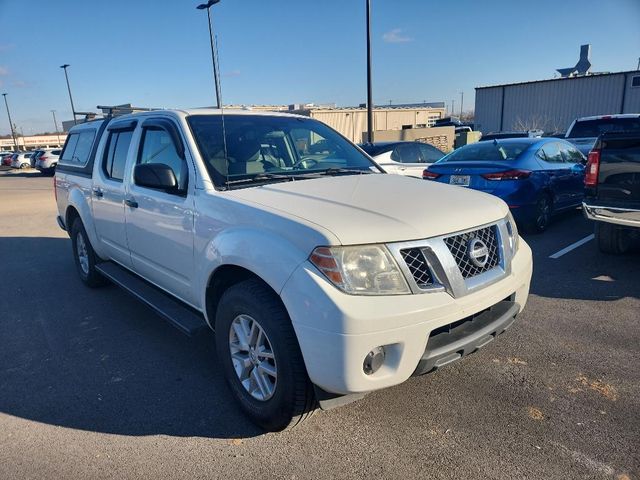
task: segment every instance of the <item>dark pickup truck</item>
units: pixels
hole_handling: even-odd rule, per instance
[[[635,132],[605,133],[600,136],[589,154],[585,177],[585,195],[582,207],[587,218],[596,222],[595,233],[599,249],[604,252],[618,254],[626,252],[640,236],[640,131]]]

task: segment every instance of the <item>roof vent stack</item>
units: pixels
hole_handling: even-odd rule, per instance
[[[591,44],[586,44],[580,46],[580,57],[578,62],[574,67],[557,69],[557,72],[560,73],[561,77],[582,76],[589,74],[592,65],[590,60],[591,54]]]

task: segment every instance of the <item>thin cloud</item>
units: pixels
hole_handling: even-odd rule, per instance
[[[384,42],[389,43],[404,43],[411,42],[413,39],[403,33],[403,29],[397,28],[384,33],[382,37]]]
[[[231,77],[239,77],[241,74],[240,70],[231,70],[233,71],[226,72],[221,76],[226,77],[228,78]]]
[[[16,80],[12,82],[12,86],[18,88],[25,88],[29,86],[29,85],[26,81],[20,80]]]
[[[0,76],[7,76],[9,74],[9,70],[6,67],[0,66]]]
[[[13,49],[15,45],[11,44],[0,44],[0,52],[5,52]]]

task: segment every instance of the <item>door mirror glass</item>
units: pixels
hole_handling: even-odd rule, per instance
[[[171,167],[162,163],[147,163],[136,165],[134,169],[134,181],[136,185],[144,187],[162,190],[168,193],[179,193],[178,184],[175,173]]]

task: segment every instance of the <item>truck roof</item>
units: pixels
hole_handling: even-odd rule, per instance
[[[640,117],[640,113],[633,113],[629,114],[613,114],[589,116],[584,117],[580,117],[576,119],[577,122],[584,121],[596,120],[605,119],[631,118],[636,118]]]

